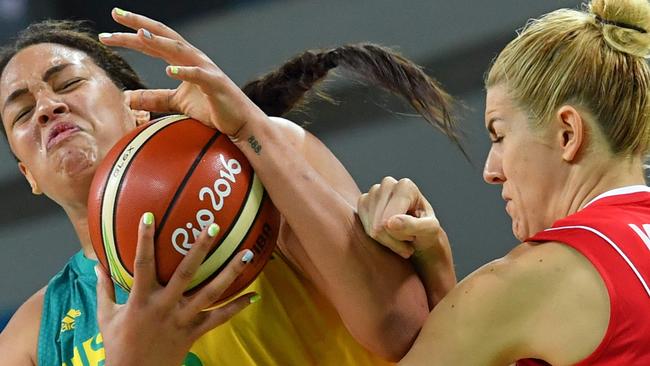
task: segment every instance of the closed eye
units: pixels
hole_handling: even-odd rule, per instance
[[[60,87],[56,90],[59,91],[66,91],[71,89],[75,86],[80,82],[84,80],[81,78],[76,78],[67,81]]]
[[[18,113],[14,119],[14,124],[18,123],[21,119],[32,111],[33,107],[31,106],[30,106],[23,109]]]

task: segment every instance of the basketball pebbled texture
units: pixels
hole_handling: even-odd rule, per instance
[[[133,270],[140,219],[145,212],[153,212],[155,219],[155,251],[158,280],[163,285],[167,283],[180,262],[202,230],[215,221],[222,229],[213,240],[212,248],[186,290],[195,291],[216,276],[239,251],[251,249],[255,255],[242,274],[224,293],[221,300],[225,300],[239,292],[254,280],[270,257],[276,244],[279,225],[279,215],[243,153],[223,134],[185,116],[169,116],[139,127],[126,135],[112,148],[97,169],[92,183],[88,201],[88,224],[93,247],[100,262],[118,285],[129,292],[133,283]]]

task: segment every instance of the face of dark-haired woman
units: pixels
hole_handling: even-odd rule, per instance
[[[97,165],[116,141],[135,126],[135,119],[127,103],[124,93],[114,84],[103,70],[95,64],[89,56],[81,51],[57,44],[43,43],[30,46],[18,52],[10,61],[0,77],[0,115],[12,150],[20,162],[19,167],[36,193],[44,193],[65,208],[85,207],[90,183]]]

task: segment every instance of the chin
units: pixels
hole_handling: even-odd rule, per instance
[[[526,232],[519,224],[519,222],[513,219],[512,224],[512,231],[515,238],[521,242],[523,242],[532,235],[529,234],[531,233]]]
[[[92,177],[99,162],[96,149],[90,148],[63,148],[56,152],[54,157],[55,171],[59,174],[76,180],[80,178],[83,179],[85,175]]]

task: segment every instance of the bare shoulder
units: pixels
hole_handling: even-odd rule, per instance
[[[313,135],[309,134],[306,130],[294,122],[285,118],[281,117],[269,117],[269,119],[273,125],[273,127],[281,131],[286,138],[295,146],[302,147],[308,137],[310,138],[314,138]]]
[[[26,365],[36,365],[38,340],[41,316],[44,301],[46,286],[33,295],[24,303],[18,309],[0,335],[0,354],[3,354],[3,360],[9,364],[21,366]]]
[[[508,364],[524,358],[541,358],[554,365],[570,365],[581,361],[596,349],[605,333],[609,317],[609,302],[606,289],[598,273],[584,257],[568,246],[557,243],[546,243],[538,246],[525,243],[513,249],[508,255],[485,265],[463,279],[432,311],[415,344],[403,361],[403,365],[499,365]]]
[[[271,123],[274,123],[274,127],[282,131],[283,135],[295,148],[301,152],[304,157],[320,176],[329,183],[332,188],[345,199],[348,204],[356,209],[356,202],[361,193],[356,183],[343,165],[324,143],[315,136],[295,123],[287,119],[278,117],[270,117]]]
[[[538,357],[557,365],[578,363],[591,354],[598,346],[605,335],[609,323],[610,307],[608,291],[599,273],[587,258],[571,247],[556,241],[540,244],[523,243],[504,258],[508,268],[510,280],[517,286],[525,286],[528,295],[535,304],[529,304],[533,310],[526,331],[527,348],[532,352],[531,356]],[[573,347],[565,347],[569,343]]]

